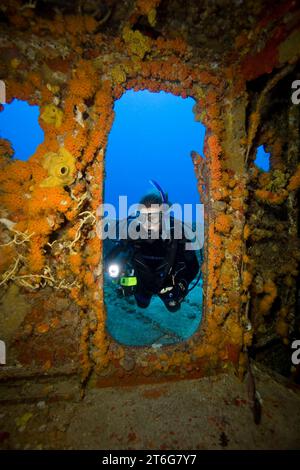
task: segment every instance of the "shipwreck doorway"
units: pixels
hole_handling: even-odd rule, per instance
[[[118,280],[113,280],[106,272],[104,276],[104,297],[107,315],[106,328],[111,337],[119,343],[128,346],[147,346],[158,347],[178,343],[188,339],[198,330],[202,317],[202,286],[201,267],[203,259],[202,242],[204,235],[204,214],[197,186],[197,181],[191,156],[192,150],[203,154],[205,127],[194,120],[193,109],[195,102],[192,98],[181,98],[165,92],[153,93],[146,90],[135,92],[129,89],[114,105],[115,119],[108,140],[105,163],[104,202],[115,208],[116,220],[122,218],[120,206],[120,197],[126,196],[128,215],[132,206],[138,203],[142,196],[154,190],[148,180],[155,180],[165,190],[172,204],[181,205],[184,221],[197,233],[198,241],[195,251],[200,267],[198,274],[188,286],[190,290],[181,304],[181,308],[175,312],[168,311],[160,298],[153,294],[148,308],[142,308],[137,305],[134,295],[126,296],[117,295]],[[115,244],[115,240],[104,239],[104,259]],[[175,218],[179,213],[174,213]]]

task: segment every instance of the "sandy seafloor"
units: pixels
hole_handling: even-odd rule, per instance
[[[107,321],[106,325],[108,333],[118,342],[125,345],[136,346],[151,345],[158,348],[162,345],[172,344],[186,340],[194,334],[198,328],[201,321],[202,313],[202,278],[195,288],[188,293],[177,312],[169,312],[160,298],[154,295],[151,300],[150,305],[146,308],[141,308],[137,306],[134,296],[119,298],[116,293],[116,287],[111,281],[107,275],[105,275],[104,290],[104,297],[107,310]],[[193,280],[189,287],[193,286],[196,280]]]

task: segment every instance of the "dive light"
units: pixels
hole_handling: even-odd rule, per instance
[[[111,264],[108,268],[108,272],[109,276],[113,278],[117,278],[119,276],[120,272],[120,266],[117,264]]]
[[[132,268],[131,272],[121,272],[121,269],[119,264],[114,263],[114,264],[109,265],[108,269],[108,273],[110,277],[114,279],[119,278],[119,282],[122,287],[132,287],[136,285],[137,283],[137,279],[135,275],[134,277],[134,271]]]

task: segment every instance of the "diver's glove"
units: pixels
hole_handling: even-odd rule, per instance
[[[180,279],[175,285],[172,292],[173,292],[174,297],[179,301],[183,300],[187,292],[188,284],[187,286],[187,281],[184,280],[184,279]]]
[[[118,286],[116,290],[116,293],[119,298],[130,297],[128,296],[134,295],[134,294],[136,290],[136,286]]]
[[[166,287],[161,290],[159,294],[163,294],[171,300],[169,301],[173,300],[176,302],[181,302],[184,298],[187,292],[188,284],[187,286],[187,281],[183,280],[185,279],[180,279],[175,285]]]

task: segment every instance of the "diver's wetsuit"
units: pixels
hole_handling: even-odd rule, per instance
[[[188,240],[184,237],[175,240],[173,235],[168,239],[146,239],[138,238],[137,240],[127,239],[118,241],[116,246],[110,252],[105,259],[106,267],[121,251],[129,251],[130,255],[130,264],[134,269],[137,280],[137,285],[134,294],[137,303],[139,307],[146,308],[150,303],[153,294],[158,295],[162,300],[169,311],[177,311],[180,307],[180,303],[186,295],[189,283],[195,278],[199,270],[199,264],[194,250],[187,250],[185,245]],[[161,292],[166,287],[174,287]]]

